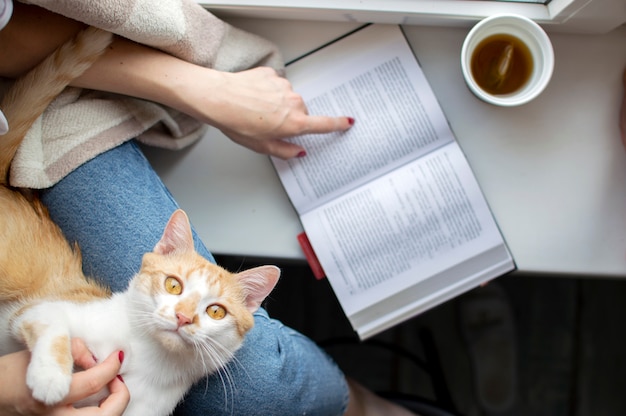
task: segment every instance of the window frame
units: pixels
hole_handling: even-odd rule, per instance
[[[419,25],[468,26],[490,15],[504,13],[512,13],[524,15],[544,25],[547,30],[552,30],[582,33],[605,33],[621,25],[626,23],[626,2],[622,0],[552,0],[547,4],[477,0],[291,0],[215,0],[211,1],[195,0],[201,5],[217,15],[277,19],[370,22],[379,23]]]

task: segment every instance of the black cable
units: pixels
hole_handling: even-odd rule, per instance
[[[361,346],[370,346],[388,350],[405,358],[412,362],[420,369],[426,373],[432,378],[433,376],[430,371],[430,367],[423,359],[403,348],[397,345],[387,342],[375,339],[361,341],[357,339],[349,337],[336,337],[318,343],[318,345],[325,349],[342,345]]]

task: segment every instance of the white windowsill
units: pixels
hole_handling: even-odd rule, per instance
[[[297,0],[223,0],[205,1],[198,0],[199,4],[218,15],[225,16],[302,20],[371,22],[376,23],[440,26],[468,26],[485,17],[495,14],[505,13],[522,14],[553,30],[587,33],[605,33],[626,22],[626,3],[622,0],[552,0],[548,5],[528,3],[493,1],[455,0]]]

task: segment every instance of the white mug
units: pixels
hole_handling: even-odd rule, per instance
[[[479,98],[491,104],[502,106],[515,106],[525,104],[539,95],[549,83],[554,69],[554,53],[549,37],[539,25],[530,19],[519,15],[497,15],[486,18],[475,25],[467,35],[462,46],[461,59],[462,72],[469,89]],[[528,65],[527,72],[523,69]]]

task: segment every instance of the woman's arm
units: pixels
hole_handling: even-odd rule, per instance
[[[203,122],[218,128],[234,141],[258,152],[285,158],[305,155],[305,149],[282,139],[307,133],[323,133],[348,129],[355,121],[348,117],[309,116],[301,96],[293,91],[290,83],[270,68],[257,68],[236,73],[222,72],[192,64],[157,50],[116,36],[114,41],[101,58],[81,77],[71,84],[80,87],[117,93],[157,102],[179,110]],[[17,3],[13,18],[0,35],[0,75],[14,77],[29,69],[85,25],[33,6],[27,6]],[[21,54],[25,56],[14,61],[13,57]]]
[[[322,133],[348,129],[354,121],[347,117],[331,117],[309,116],[301,96],[293,91],[290,82],[277,74],[275,70],[265,67],[234,73],[222,72],[192,64],[151,48],[117,37],[108,51],[81,77],[73,83],[77,86],[124,94],[161,103],[185,113],[201,121],[218,128],[234,141],[255,151],[285,158],[301,155],[305,149],[281,139],[308,133]]]

